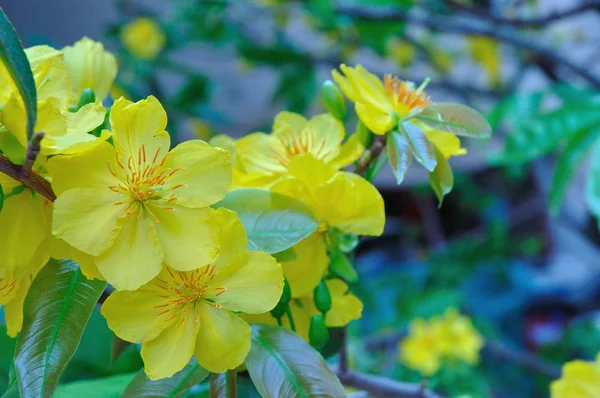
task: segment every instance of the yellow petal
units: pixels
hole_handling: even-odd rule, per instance
[[[340,121],[329,114],[322,114],[314,117],[308,122],[302,132],[302,136],[315,144],[309,146],[309,152],[316,158],[328,162],[337,157],[340,151],[340,146],[345,136],[345,130],[343,125]]]
[[[250,327],[246,322],[229,311],[213,307],[205,304],[201,310],[200,327],[194,352],[199,364],[206,369],[215,373],[221,373],[234,368],[242,364],[250,349]]]
[[[43,259],[45,253],[38,250],[49,235],[50,231],[49,227],[50,205],[46,206],[47,200],[34,193],[29,189],[25,189],[22,193],[5,199],[3,207],[0,213],[0,225],[2,229],[2,237],[0,241],[0,274],[21,276],[27,274],[31,274]]]
[[[309,154],[294,157],[290,163],[289,168],[289,172],[293,177],[297,178],[306,184],[312,193],[320,185],[324,184],[336,175],[336,171],[334,167],[319,160]]]
[[[247,251],[235,257],[227,264],[217,268],[216,275],[211,286],[219,286],[225,288],[224,292],[215,292],[209,296],[213,300],[224,308],[233,311],[239,311],[257,314],[269,311],[275,306],[281,297],[283,286],[283,275],[281,267],[273,257],[263,252],[255,251]]]
[[[177,204],[186,207],[203,207],[208,206],[222,199],[225,195],[231,184],[232,173],[231,158],[228,152],[219,148],[215,148],[200,140],[185,141],[173,149],[164,164],[164,168],[179,169],[168,180],[169,185],[176,186],[183,183],[187,186],[177,190]]]
[[[157,235],[164,254],[164,260],[165,264],[179,271],[189,271],[214,262],[219,252],[219,230],[212,217],[212,209],[208,208],[200,209],[191,209],[173,205],[174,210],[167,210],[159,206],[150,206],[151,211],[159,221],[155,226]]]
[[[353,320],[357,320],[361,318],[362,314],[363,304],[359,299],[348,291],[348,287],[346,283],[338,279],[328,279],[326,283],[332,298],[332,305],[331,309],[326,316],[326,323],[328,327],[341,327],[346,325]]]
[[[49,249],[50,257],[57,259],[71,259],[77,262],[82,272],[86,278],[90,280],[95,279],[104,280],[96,264],[96,258],[80,251],[71,246],[63,240],[52,236],[49,244],[50,248]]]
[[[37,103],[37,121],[34,131],[42,131],[46,133],[46,136],[42,142],[42,150],[45,155],[46,153],[46,142],[53,137],[63,136],[67,134],[67,126],[66,117],[62,114],[60,101],[54,97],[50,97],[45,100]]]
[[[17,91],[8,98],[8,99],[0,111],[0,124],[5,127],[8,131],[24,149],[28,145],[26,125],[26,114],[23,103]]]
[[[5,195],[6,195],[11,192],[15,187],[23,185],[20,182],[14,179],[3,173],[0,173],[0,185],[4,194]]]
[[[442,152],[443,156],[447,159],[453,156],[458,156],[466,154],[467,152],[466,148],[461,148],[461,143],[459,138],[455,135],[451,133],[441,131],[430,128],[425,128],[424,130],[429,140]]]
[[[170,319],[157,315],[164,311],[164,307],[156,307],[164,304],[164,298],[158,297],[165,292],[156,287],[152,281],[135,291],[115,291],[108,297],[102,306],[101,311],[102,315],[107,319],[108,325],[115,334],[122,339],[134,343],[143,343],[154,339],[166,328],[176,322],[175,318]]]
[[[87,88],[91,88],[94,92],[96,97],[101,100],[106,98],[110,90],[117,73],[117,62],[115,56],[104,50],[103,44],[92,40],[84,36],[72,46],[67,46],[62,49],[64,55],[64,59],[69,69],[72,81],[76,92],[80,93]]]
[[[367,103],[372,107],[380,109],[383,113],[391,110],[391,102],[387,95],[382,82],[378,77],[368,71],[360,65],[358,65],[354,68],[342,64],[340,67],[342,71],[360,97],[360,102]]]
[[[92,188],[103,189],[107,192],[114,193],[108,189],[109,186],[121,184],[121,181],[112,175],[108,166],[108,162],[115,159],[115,152],[114,147],[107,142],[99,140],[94,146],[83,152],[66,155],[54,156],[49,159],[47,167],[51,177],[53,190],[59,196],[67,190],[77,188]]]
[[[262,133],[252,133],[238,140],[236,148],[238,156],[239,165],[248,173],[270,174],[283,173],[287,171],[288,152],[287,149],[279,138]]]
[[[219,208],[212,213],[213,220],[219,229],[219,240],[220,248],[219,255],[215,263],[218,266],[226,265],[232,261],[232,259],[245,252],[246,252],[248,244],[246,233],[242,224],[236,213],[224,208]]]
[[[285,261],[281,263],[284,274],[290,285],[292,297],[299,297],[311,294],[314,289],[319,283],[325,272],[329,263],[329,258],[327,254],[327,249],[323,234],[316,232],[293,247],[296,254],[296,259],[292,261]]]
[[[362,102],[356,102],[355,108],[358,118],[374,133],[380,135],[384,135],[394,127],[394,118],[391,113],[372,106]]]
[[[134,103],[123,98],[116,100],[111,108],[110,119],[115,147],[125,152],[125,157],[124,161],[127,162],[127,157],[131,156],[136,160],[143,144],[148,156],[154,156],[158,149],[165,154],[168,150],[170,145],[170,139],[165,130],[167,123],[167,115],[164,109],[158,100],[154,96],[150,96],[145,99]]]
[[[353,134],[347,141],[342,144],[340,151],[336,157],[329,162],[333,167],[337,169],[344,168],[359,159],[359,158],[365,150],[365,146],[361,143],[357,134]]]
[[[291,112],[286,111],[282,111],[275,116],[272,131],[273,129],[273,136],[278,137],[282,137],[290,135],[295,136],[299,136],[301,131],[303,130],[307,123],[307,119],[303,116],[299,114]]]
[[[131,202],[130,198],[115,193],[105,188],[75,188],[61,194],[54,203],[54,212],[52,226],[52,233],[76,248],[90,255],[98,255],[105,251],[113,244],[124,224],[127,210]]]
[[[144,362],[145,372],[149,379],[154,380],[171,377],[186,366],[192,357],[196,343],[197,336],[202,325],[195,324],[194,318],[191,314],[183,313],[181,320],[162,331],[161,335],[150,341],[146,342],[142,345],[141,354]]]
[[[359,100],[360,96],[358,92],[347,78],[336,70],[334,69],[332,72],[332,76],[333,78],[347,97],[352,101],[355,102]]]
[[[33,279],[31,276],[25,276],[21,278],[20,277],[16,293],[12,300],[5,305],[4,309],[5,319],[6,317],[7,332],[8,336],[15,338],[22,328],[23,316],[23,305],[28,291]]]
[[[121,231],[111,247],[100,255],[97,259],[97,266],[104,278],[118,290],[135,290],[158,275],[162,268],[163,254],[152,218],[145,210],[142,205],[136,203],[129,208],[133,213],[125,218]]]
[[[70,103],[76,101],[78,98],[74,91],[68,68],[64,60],[63,53],[51,47],[44,45],[40,45],[24,49],[29,61],[37,88],[37,99],[39,103],[49,97],[54,97],[60,100],[61,106],[66,108]]]

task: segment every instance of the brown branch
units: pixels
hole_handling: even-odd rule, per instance
[[[562,11],[558,11],[544,15],[526,18],[507,18],[488,13],[480,12],[472,8],[459,3],[457,0],[449,0],[449,3],[453,6],[461,10],[478,15],[496,23],[518,27],[538,27],[587,12],[593,10],[600,11],[600,0],[591,0],[585,1],[578,5]]]
[[[49,182],[42,177],[31,170],[31,165],[27,161],[23,166],[12,163],[9,159],[2,155],[0,155],[0,172],[5,174],[14,179],[48,199],[49,201],[54,202],[56,198],[56,196]]]
[[[413,14],[401,10],[386,8],[364,8],[345,6],[336,6],[336,12],[358,19],[380,21],[402,21],[427,27],[433,30],[443,32],[490,37],[528,51],[549,62],[562,65],[585,79],[593,86],[600,89],[600,79],[589,71],[589,68],[575,64],[569,59],[520,36],[513,31],[499,28],[495,26],[468,25],[445,16],[441,17]]]
[[[392,397],[399,398],[442,398],[442,396],[426,389],[424,384],[417,384],[400,382],[380,376],[371,375],[351,370],[343,373],[339,372],[337,374],[340,380],[344,385],[368,392],[372,396],[383,398],[388,398]]]
[[[386,143],[386,137],[382,135],[376,135],[372,144],[365,152],[365,157],[359,163],[354,172],[355,173],[364,177],[364,175],[371,164],[376,161],[381,153],[385,147]]]

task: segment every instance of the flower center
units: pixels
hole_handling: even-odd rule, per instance
[[[6,297],[14,290],[16,285],[17,279],[9,279],[0,277],[0,297]]]
[[[418,88],[415,89],[414,84],[408,81],[404,81],[390,75],[385,75],[384,80],[385,88],[388,95],[394,103],[396,110],[400,104],[405,111],[406,112],[400,112],[400,117],[404,117],[413,110],[426,108],[431,102],[429,97],[423,91],[428,82],[428,79]]]
[[[220,308],[219,304],[215,302],[215,298],[224,293],[227,289],[221,286],[215,286],[212,282],[216,275],[215,269],[217,265],[208,265],[203,268],[188,272],[174,271],[166,267],[170,277],[163,279],[156,276],[154,285],[165,292],[158,295],[158,297],[164,299],[164,303],[152,307],[161,310],[155,316],[165,316],[165,321],[169,321],[178,316],[181,316],[177,326],[181,325],[189,314],[194,316],[194,325],[198,324],[200,318],[201,304],[204,303],[215,307]]]
[[[330,151],[325,147],[327,142],[323,139],[319,140],[318,132],[312,129],[305,128],[298,134],[294,133],[291,129],[284,131],[279,137],[286,151],[273,151],[273,156],[278,163],[287,168],[291,159],[295,156],[301,155],[306,153],[310,153],[318,159],[322,159],[326,158]]]
[[[117,166],[114,171],[109,160],[108,167],[110,172],[122,182],[117,185],[112,185],[107,187],[114,192],[123,194],[129,196],[135,200],[146,203],[149,199],[156,200],[161,200],[162,197],[168,197],[162,201],[169,202],[175,202],[178,198],[172,191],[187,185],[185,184],[177,184],[172,186],[168,186],[168,179],[185,168],[168,168],[164,167],[164,163],[169,156],[170,152],[161,157],[160,152],[162,147],[159,146],[152,158],[148,157],[146,151],[145,146],[143,143],[138,151],[137,157],[130,155],[127,160],[126,166],[122,163],[118,152],[115,152],[115,163]],[[123,204],[123,202],[116,202],[115,205]]]

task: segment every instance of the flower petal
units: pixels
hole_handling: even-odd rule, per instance
[[[6,320],[7,330],[8,337],[16,337],[22,328],[23,316],[23,304],[28,291],[33,279],[31,276],[25,276],[21,278],[20,277],[16,293],[12,300],[4,306],[4,312]]]
[[[237,141],[236,149],[238,154],[237,159],[240,165],[247,173],[272,174],[283,173],[287,171],[288,151],[280,139],[274,136],[258,132],[247,135]]]
[[[329,258],[327,254],[327,249],[323,235],[317,232],[307,238],[294,246],[296,256],[295,260],[282,262],[282,266],[284,274],[290,285],[292,297],[299,297],[311,294],[314,289],[319,283],[325,272],[329,263]]]
[[[322,114],[314,117],[310,120],[302,131],[302,135],[307,138],[308,142],[314,142],[309,151],[315,158],[328,162],[336,157],[339,153],[341,143],[345,136],[345,130],[343,125],[340,121],[329,114]]]
[[[433,129],[434,128],[425,127],[424,130],[427,137],[440,151],[446,159],[450,158],[452,156],[458,156],[463,155],[467,153],[466,149],[461,147],[461,143],[459,138],[454,134]],[[423,128],[423,125],[418,126]]]
[[[211,372],[220,373],[233,369],[242,364],[250,349],[250,336],[251,330],[249,326],[246,322],[229,311],[223,309],[219,309],[208,305],[204,305],[200,321],[200,330],[198,334],[194,352],[200,365]]]
[[[220,250],[219,255],[215,263],[218,267],[230,263],[236,256],[247,251],[248,242],[245,230],[241,222],[236,213],[224,208],[219,208],[213,212],[213,221],[219,228],[219,236]]]
[[[137,344],[146,342],[154,339],[165,329],[177,321],[174,319],[169,320],[163,316],[156,316],[165,310],[163,306],[165,299],[158,296],[165,293],[153,284],[155,282],[151,282],[134,291],[114,291],[106,300],[102,306],[101,311],[102,315],[106,318],[110,329],[119,337],[124,340]]]
[[[300,137],[300,134],[307,124],[307,119],[303,116],[294,112],[282,111],[275,116],[273,125],[272,130],[273,130],[272,135],[280,138],[288,136]]]
[[[185,316],[191,314],[183,313],[181,320],[162,331],[161,335],[150,341],[146,342],[142,345],[141,354],[144,362],[146,375],[152,380],[155,380],[170,377],[185,367],[193,356],[195,346],[198,333],[202,325],[195,324],[194,316]]]
[[[342,144],[340,151],[336,157],[329,162],[334,168],[339,169],[343,168],[351,164],[357,160],[361,156],[365,149],[364,145],[360,141],[358,134],[353,134],[347,141]]]
[[[355,102],[355,110],[360,120],[374,133],[380,135],[384,135],[394,127],[394,118],[391,112],[387,112],[381,109],[362,102]]]
[[[97,266],[104,278],[118,290],[135,290],[159,274],[162,268],[163,254],[152,218],[140,204],[134,204],[131,209],[133,213],[126,217],[120,233],[112,246],[97,258]]]
[[[50,238],[49,249],[50,257],[57,259],[71,259],[77,262],[82,272],[86,278],[90,280],[94,279],[105,280],[98,269],[96,263],[96,258],[74,248],[63,240],[53,236]]]
[[[200,140],[194,140],[181,143],[171,151],[170,155],[164,163],[164,167],[170,169],[180,169],[167,179],[169,186],[187,185],[173,192],[178,197],[177,204],[187,207],[203,207],[208,206],[222,199],[231,185],[232,174],[231,157],[228,151],[219,148],[215,148]]]
[[[131,203],[131,199],[122,195],[113,192],[105,188],[79,188],[69,190],[61,194],[54,203],[54,210],[52,226],[52,233],[56,236],[63,239],[72,246],[88,254],[96,256],[107,250],[113,244],[124,224],[127,210]]]
[[[363,304],[360,299],[359,299],[348,291],[348,285],[340,279],[331,279],[326,281],[326,284],[330,292],[332,299],[332,306],[326,317],[326,323],[328,327],[341,327],[347,325],[350,321],[360,319],[362,315]]]
[[[281,267],[273,257],[263,252],[255,251],[248,251],[233,258],[229,264],[217,268],[216,276],[211,284],[225,288],[224,292],[213,292],[209,297],[226,309],[233,311],[239,311],[256,314],[268,311],[275,307],[281,296],[283,288],[283,276]]]

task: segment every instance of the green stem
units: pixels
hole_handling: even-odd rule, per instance
[[[287,306],[286,310],[286,314],[288,318],[292,331],[296,332],[296,329],[293,317],[289,306]]]

